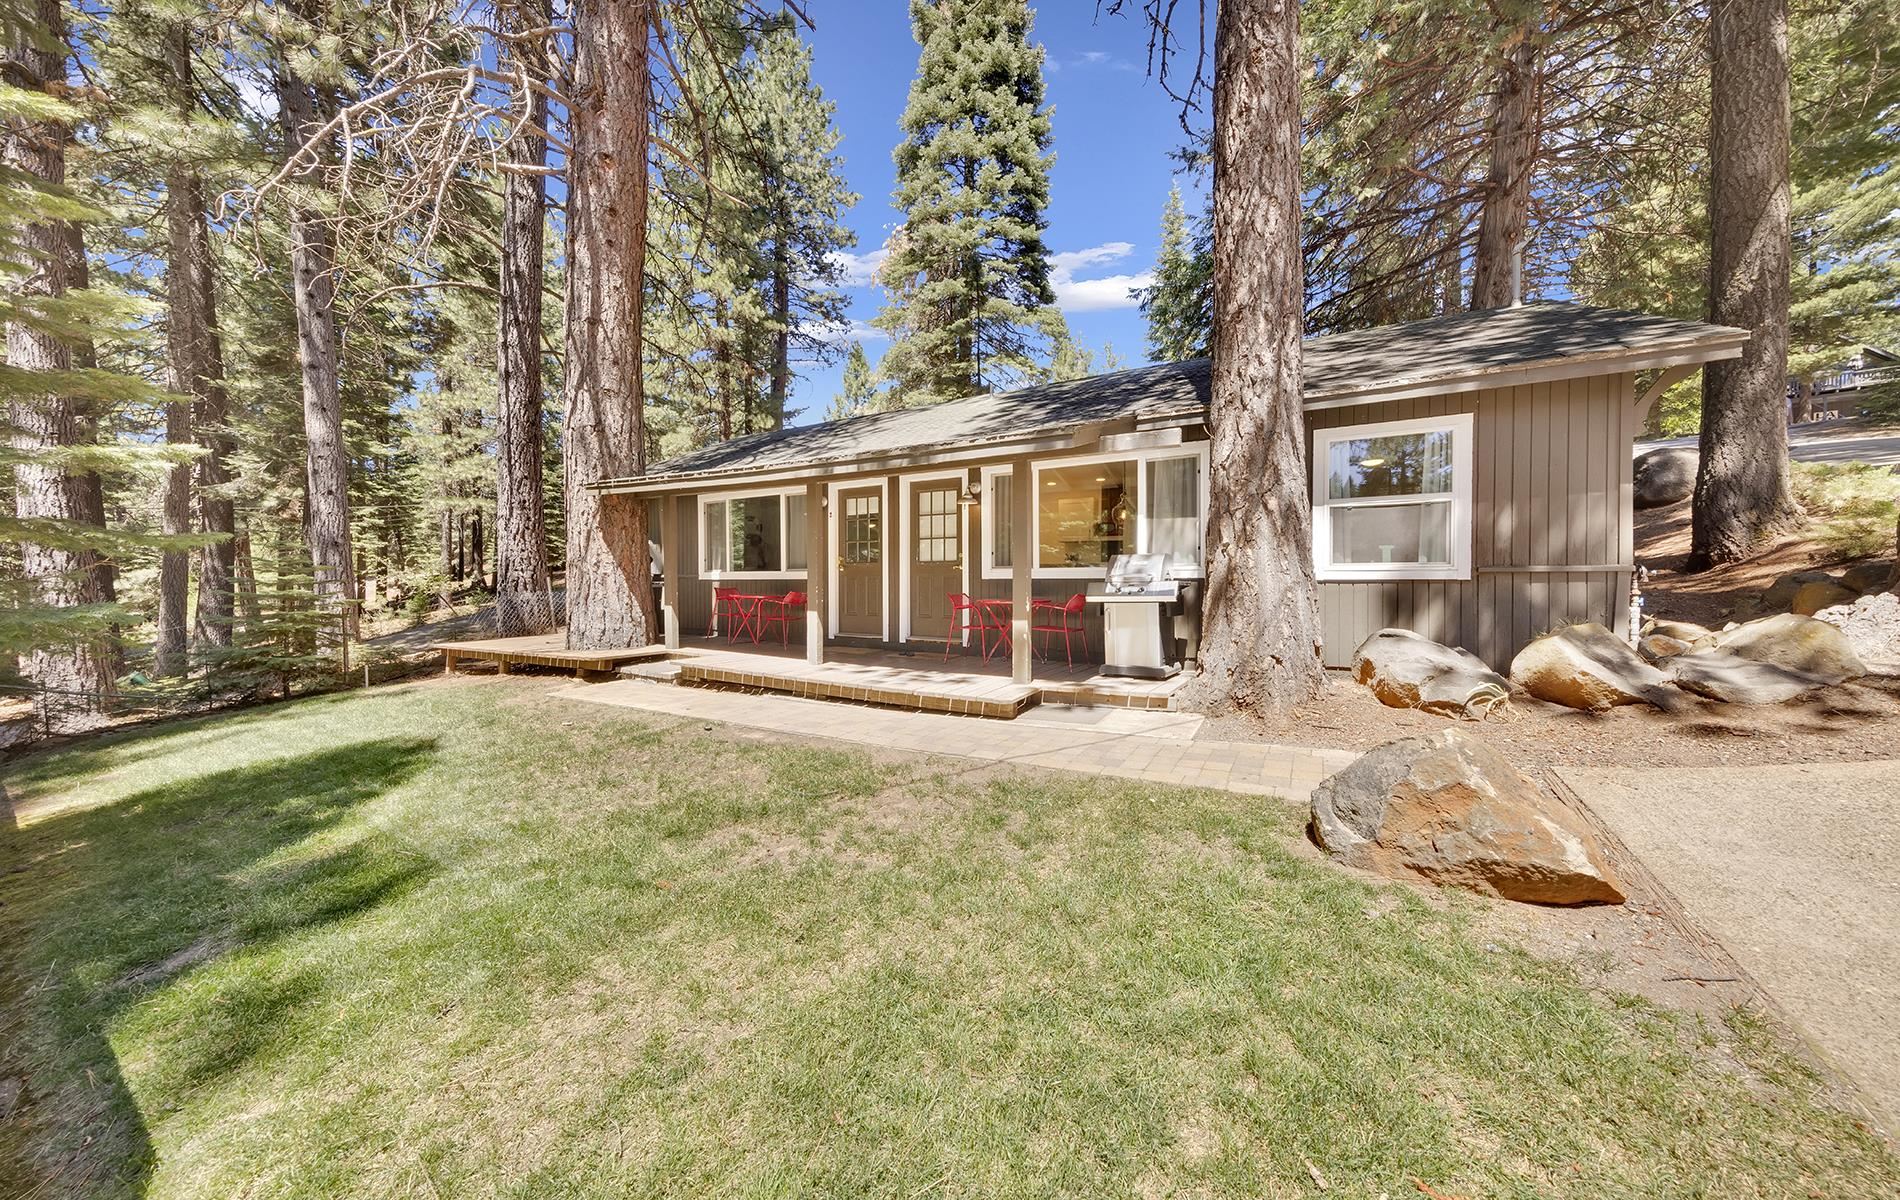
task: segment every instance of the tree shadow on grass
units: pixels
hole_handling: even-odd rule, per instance
[[[357,808],[425,770],[437,750],[433,739],[390,737],[214,772],[18,828],[10,803],[0,803],[0,841],[8,847],[0,888],[0,1033],[0,1102],[11,1080],[18,1086],[10,1114],[0,1105],[0,1194],[137,1194],[153,1168],[153,1152],[143,1115],[128,1089],[110,1035],[144,1024],[131,1039],[163,1042],[140,1066],[140,1091],[161,1102],[221,1078],[295,1035],[295,1014],[329,989],[322,971],[271,952],[287,939],[363,914],[414,889],[435,873],[438,864],[380,831],[337,837],[335,827]],[[198,972],[204,986],[185,986]]]

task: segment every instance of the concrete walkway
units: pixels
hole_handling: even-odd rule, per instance
[[[913,712],[629,679],[560,689],[555,697],[895,750],[1030,766],[1284,798],[1305,804],[1315,783],[1356,759],[1355,752],[1194,739],[1201,717],[1190,714],[1042,705],[1011,722]]]
[[[1890,1136],[1900,1135],[1900,761],[1767,767],[1652,770],[1559,770],[1552,773],[1628,848],[1689,918],[1712,936],[1822,1053],[1863,1092],[1874,1117]]]

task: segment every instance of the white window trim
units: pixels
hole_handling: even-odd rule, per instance
[[[707,567],[708,542],[705,535],[705,512],[708,504],[776,496],[781,498],[779,514],[781,564],[791,543],[789,535],[789,498],[805,496],[805,488],[799,487],[754,489],[701,494],[697,496],[696,511],[699,579],[716,582],[779,579],[808,579],[809,567],[762,571],[750,570],[712,570]],[[815,518],[808,510],[805,517],[808,523]]]
[[[1148,514],[1148,464],[1152,461],[1194,457],[1199,460],[1199,507],[1203,547],[1201,557],[1205,560],[1210,467],[1208,443],[1200,442],[1150,449],[1081,455],[1031,461],[1031,485],[1040,494],[1043,470],[1110,462],[1132,463],[1135,474],[1135,552],[1148,553],[1151,532]],[[982,542],[982,577],[987,580],[1009,579],[1013,573],[1010,567],[993,564],[989,520],[994,504],[992,481],[998,475],[1009,475],[1013,468],[1008,464],[982,468],[983,527],[980,531]],[[1032,565],[1032,579],[1101,580],[1106,566],[1082,567],[1043,567],[1039,563]],[[1040,555],[1040,506],[1032,501],[1028,551]],[[1201,579],[1205,569],[1205,562],[1191,567],[1170,567],[1170,577],[1180,579]]]
[[[1313,550],[1316,578],[1321,581],[1389,580],[1470,580],[1473,524],[1473,414],[1465,413],[1314,430],[1310,456],[1313,514]],[[1448,430],[1453,436],[1453,490],[1447,501],[1453,511],[1450,535],[1452,562],[1444,565],[1407,563],[1334,565],[1330,563],[1332,534],[1331,509],[1335,503],[1341,507],[1372,507],[1419,503],[1422,497],[1386,497],[1334,502],[1327,498],[1327,464],[1331,444],[1346,440]]]

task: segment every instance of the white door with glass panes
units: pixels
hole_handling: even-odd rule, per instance
[[[957,480],[948,479],[913,483],[911,492],[910,579],[910,637],[921,640],[939,640],[948,636],[951,595],[963,590],[962,520]]]
[[[883,553],[882,486],[841,490],[838,496],[838,628],[840,635],[881,638],[884,634],[882,606],[883,588]]]

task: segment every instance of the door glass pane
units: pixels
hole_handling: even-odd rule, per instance
[[[1332,499],[1346,499],[1422,495],[1450,495],[1453,489],[1451,429],[1329,442],[1328,448],[1328,496]]]
[[[702,570],[708,573],[728,570],[728,547],[725,529],[726,506],[724,501],[708,502],[704,507],[704,527],[702,539]]]
[[[1132,548],[1133,464],[1124,461],[1045,469],[1039,473],[1037,502],[1038,564],[1045,568],[1105,566],[1109,558]]]
[[[999,475],[991,477],[989,500],[990,515],[988,521],[992,567],[1005,568],[1012,566],[1011,549],[1012,476]]]
[[[842,556],[846,564],[874,564],[881,561],[881,497],[874,493],[845,497],[842,534]]]
[[[732,500],[728,502],[728,541],[730,560],[735,570],[756,571],[776,571],[781,569],[780,496],[773,495]]]
[[[916,497],[915,557],[918,563],[960,563],[957,491],[953,488],[937,489],[918,490]]]
[[[1333,506],[1330,511],[1332,531],[1331,561],[1338,565],[1399,563],[1404,564],[1449,565],[1452,505],[1447,500],[1412,504],[1369,506]]]
[[[1202,550],[1202,518],[1200,510],[1200,486],[1201,464],[1198,456],[1153,460],[1148,464],[1146,501],[1148,508],[1149,533],[1148,552],[1168,554],[1171,568],[1200,567]]]
[[[806,495],[800,493],[793,493],[785,498],[786,508],[784,562],[787,571],[800,571],[806,569],[807,557]]]

